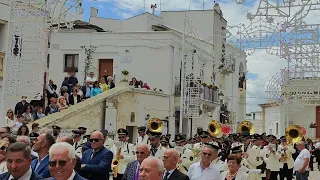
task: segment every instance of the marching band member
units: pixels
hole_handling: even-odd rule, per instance
[[[169,140],[166,136],[162,136],[160,139],[161,146],[167,149],[169,148]]]
[[[279,173],[280,168],[280,164],[279,160],[281,157],[281,152],[278,147],[276,143],[276,137],[272,135],[270,135],[269,139],[269,143],[264,150],[264,158],[266,163],[266,167],[270,172],[270,178],[268,174],[266,179],[271,179],[269,180],[277,179],[277,177]]]
[[[104,136],[105,142],[104,143],[104,147],[105,147],[109,150],[113,147],[114,143],[114,141],[110,138],[106,135],[108,135],[108,131],[106,130],[101,130],[101,132]]]
[[[184,154],[184,151],[187,149],[185,148],[186,142],[185,137],[181,134],[176,134],[174,140],[174,141],[176,145],[174,148],[179,151],[180,155]]]
[[[230,154],[229,156],[228,154],[226,161],[227,159],[227,164],[228,170],[222,173],[221,175],[222,179],[220,180],[247,180],[248,178],[248,174],[240,170],[241,164],[242,159],[241,156],[237,156],[236,154]]]
[[[138,132],[139,136],[136,141],[136,145],[143,144],[148,144],[148,141],[149,137],[146,133],[146,128],[145,126],[141,126],[139,127],[138,128]]]
[[[201,149],[202,145],[207,142],[210,142],[211,140],[209,132],[205,131],[203,131],[199,134],[200,140],[200,142],[196,143],[193,148],[196,148]]]
[[[56,141],[59,141],[59,135],[61,131],[61,127],[57,126],[58,125],[53,125],[52,127],[53,131],[53,135]]]
[[[156,157],[162,159],[164,152],[164,150],[167,148],[162,147],[160,143],[160,137],[162,133],[156,132],[149,132],[149,137],[151,149],[151,156]]]
[[[287,180],[292,180],[293,170],[294,161],[292,157],[292,154],[294,154],[296,150],[293,147],[293,146],[287,144],[287,142],[285,136],[280,137],[281,143],[278,147],[281,153],[280,164],[280,180],[284,180],[285,176]]]
[[[76,155],[80,157],[81,159],[82,155],[82,150],[81,135],[82,133],[78,130],[74,130],[72,131],[73,135],[72,134],[73,141],[73,145],[75,149]]]
[[[115,167],[113,167],[115,174],[115,168],[117,168],[117,172],[115,175],[114,180],[121,180],[128,164],[129,163],[135,160],[135,148],[133,144],[127,142],[129,138],[128,136],[128,132],[126,129],[120,128],[117,132],[119,142],[115,142],[113,146],[111,151],[112,151],[114,156],[114,160],[116,160],[118,161],[118,165]]]
[[[250,141],[250,139],[253,140],[256,138],[253,136],[251,137],[249,132],[244,132],[242,133],[243,141],[243,151],[242,156],[244,164],[246,164],[247,168],[249,168],[251,172],[248,176],[248,180],[261,180],[260,170],[258,174],[258,172],[252,172],[257,170],[257,166],[261,165],[263,161],[261,160],[260,155],[260,151],[257,146],[253,145]]]
[[[87,130],[87,128],[85,127],[78,127],[78,130],[82,132],[83,135],[85,135]],[[84,143],[88,141],[87,139],[86,136],[82,136],[82,138],[83,138],[81,143],[83,144]],[[88,139],[90,139],[90,135],[89,138]]]
[[[216,142],[209,142],[211,143],[206,143],[204,144],[209,145],[211,146],[213,150],[213,154],[211,155],[213,160],[212,159],[211,166],[212,166],[216,168],[221,172],[223,171],[225,167],[225,163],[222,161],[220,159],[218,155],[219,151],[220,148],[218,143]]]

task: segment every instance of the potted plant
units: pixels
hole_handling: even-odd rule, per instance
[[[126,70],[124,70],[120,72],[125,76],[126,76],[130,73]]]
[[[129,86],[129,82],[128,77],[129,71],[128,71],[124,69],[124,70],[121,71],[122,76],[120,82],[120,86],[126,87]]]
[[[207,84],[206,83],[202,83],[202,86],[207,87]]]
[[[310,126],[310,128],[317,128],[317,124],[315,123],[311,123]]]
[[[155,91],[158,89],[156,88],[152,89]]]
[[[214,85],[210,84],[208,87],[209,89],[213,89]]]

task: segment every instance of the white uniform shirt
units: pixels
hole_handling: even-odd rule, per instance
[[[189,169],[188,174],[190,180],[221,180],[221,175],[218,169],[211,165],[208,168],[204,169],[200,166],[200,162],[198,162],[193,164],[192,164]]]
[[[118,172],[120,174],[124,174],[126,168],[128,163],[129,163],[135,160],[135,149],[133,144],[126,142],[125,142],[121,148],[120,153],[121,154],[125,157],[119,161],[119,165]],[[114,144],[111,150],[113,152],[114,158],[115,159],[116,159],[117,151],[118,148],[117,148],[115,144]]]
[[[310,160],[310,153],[307,149],[303,149],[299,154],[294,163],[294,169],[295,171],[299,170],[299,168],[303,166],[304,162],[305,157],[306,158],[309,158]],[[305,170],[308,171],[309,169],[309,167],[308,164]]]
[[[137,145],[142,144],[148,144],[148,142],[149,136],[147,135],[143,136],[145,137],[139,136],[137,139],[137,143],[136,141]]]

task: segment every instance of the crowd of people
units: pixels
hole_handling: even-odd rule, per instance
[[[164,135],[158,131],[148,129],[144,126],[138,127],[138,136],[136,140],[132,140],[127,130],[122,128],[118,129],[116,139],[108,137],[108,130],[95,131],[88,133],[86,127],[80,127],[72,131],[72,134],[60,134],[62,127],[54,126],[50,128],[39,128],[39,124],[33,123],[30,133],[27,126],[23,126],[17,135],[12,133],[9,128],[0,128],[0,179],[10,180],[15,179],[24,180],[29,179],[36,180],[40,179],[75,180],[157,180],[262,180],[292,180],[294,174],[297,180],[306,180],[313,169],[313,154],[320,163],[320,143],[313,145],[311,140],[301,140],[294,144],[290,144],[285,136],[278,139],[274,135],[256,134],[251,134],[247,132],[232,134],[218,138],[206,131],[199,132],[195,137],[188,139],[182,134],[176,134],[171,142],[171,134]]]

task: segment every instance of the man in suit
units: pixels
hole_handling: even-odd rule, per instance
[[[189,180],[189,177],[178,170],[177,171],[177,166],[179,162],[180,158],[180,154],[178,150],[174,149],[166,149],[164,152],[163,160],[165,171],[163,176],[163,180]]]
[[[73,144],[73,138],[69,136],[64,136],[62,137],[61,137],[59,142],[64,142],[68,143],[74,147]],[[76,153],[75,157],[76,159],[76,164],[74,168],[74,169],[76,172],[80,172],[81,168],[81,160],[79,156],[78,157]]]
[[[84,152],[81,161],[81,171],[80,175],[90,180],[104,180],[109,179],[109,173],[111,170],[111,165],[113,157],[113,153],[105,148],[103,145],[104,141],[103,135],[100,131],[96,131],[92,133],[90,137],[90,141],[92,149],[90,149]]]
[[[144,144],[139,144],[141,145],[137,145],[136,150],[136,156],[137,160],[134,161],[129,163],[127,166],[123,176],[122,180],[138,180],[139,174],[140,166],[143,160],[150,156],[150,151],[148,145]]]
[[[51,177],[48,166],[49,158],[49,150],[51,146],[55,143],[55,139],[51,134],[47,133],[41,133],[37,138],[35,141],[33,148],[34,151],[38,153],[38,158],[33,160],[31,164],[32,170],[36,172],[38,174],[43,178],[46,178]]]
[[[139,180],[162,180],[163,170],[164,172],[164,167],[163,163],[159,158],[155,157],[149,157],[145,159],[144,159],[141,164],[139,174]]]
[[[23,143],[17,142],[12,144],[7,148],[7,150],[6,155],[8,172],[5,173],[0,175],[0,180],[25,179],[23,180],[41,180],[44,178],[42,178],[36,173],[30,167],[32,159],[31,158],[31,150],[29,146]]]
[[[75,155],[75,151],[73,147],[73,146],[66,142],[60,142],[51,146],[50,150],[49,151],[49,159],[50,157],[49,166],[49,170],[52,176],[51,180],[86,180],[86,179],[82,177],[74,170],[77,160]]]

